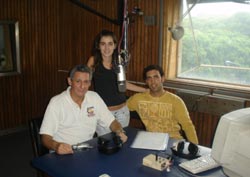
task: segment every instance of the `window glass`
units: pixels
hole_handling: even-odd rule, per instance
[[[185,28],[185,33],[181,41],[180,50],[181,52],[178,67],[177,78],[184,78],[234,84],[241,85],[250,85],[250,27],[249,29],[250,21],[250,5],[247,0],[244,4],[243,0],[241,3],[231,2],[199,3],[197,3],[187,16],[185,14],[181,25]],[[187,4],[185,0],[183,0],[183,15],[187,10]]]

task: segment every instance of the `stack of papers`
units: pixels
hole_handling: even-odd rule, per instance
[[[169,138],[169,136],[167,133],[151,132],[143,131],[139,131],[136,136],[133,143],[132,143],[131,147],[134,148],[144,149],[157,150],[165,150],[167,147],[168,142]]]

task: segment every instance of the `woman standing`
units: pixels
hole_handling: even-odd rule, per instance
[[[129,122],[130,116],[128,108],[126,104],[126,97],[125,93],[119,92],[117,82],[117,74],[115,73],[114,64],[118,57],[118,51],[117,47],[118,43],[117,39],[114,33],[110,31],[106,30],[102,30],[97,36],[94,42],[93,52],[93,56],[90,57],[87,63],[88,66],[94,71],[93,75],[93,79],[94,89],[102,98],[112,113],[115,117],[121,124],[124,127],[128,126]],[[126,81],[126,89],[137,92],[145,92],[146,90],[145,88],[137,86]],[[102,127],[98,127],[97,130],[98,135],[102,135],[111,131]]]

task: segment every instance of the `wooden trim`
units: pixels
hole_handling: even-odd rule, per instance
[[[174,27],[179,20],[179,14],[180,5],[181,1],[179,0],[177,1],[168,1],[164,3],[164,13],[163,17],[164,21],[163,28],[163,50],[162,61],[163,61],[162,65],[165,72],[165,76],[167,80],[168,79],[176,78],[177,69],[178,53],[178,48],[179,42],[172,39],[171,32],[170,34],[169,27]]]

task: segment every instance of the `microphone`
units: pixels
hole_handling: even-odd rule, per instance
[[[117,71],[117,80],[118,88],[119,92],[126,92],[126,81],[125,70],[125,66],[123,64],[121,55],[118,56]]]

